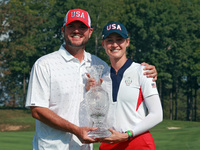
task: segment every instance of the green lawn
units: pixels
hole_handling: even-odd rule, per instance
[[[0,132],[0,150],[31,150],[32,148],[32,141],[34,133],[33,131],[23,131],[19,132]]]
[[[25,110],[9,109],[0,109],[0,133],[3,129],[3,131],[7,131],[6,127],[11,126],[9,125],[16,126],[21,126],[23,127],[19,129],[22,131],[33,131],[34,129],[35,124],[35,120],[33,119],[31,115],[31,111],[29,110]]]
[[[177,121],[164,120],[164,121],[152,129],[151,132],[154,138],[157,150],[200,150],[200,122]],[[22,128],[21,131],[10,132],[0,132],[0,150],[31,150],[32,146],[32,141],[34,134],[34,119],[32,119],[29,111],[15,110],[7,111],[9,110],[0,110],[0,127],[7,125],[25,125],[25,126],[29,125],[29,127],[27,128]],[[99,144],[99,143],[95,144],[94,145],[94,150],[98,150]],[[172,127],[169,129],[167,128]],[[1,127],[0,130],[1,131]]]
[[[159,125],[154,129],[151,130],[151,132],[154,138],[157,150],[200,150],[200,127],[199,129],[200,123],[193,122],[189,122],[177,121],[179,122],[173,121],[165,121]],[[182,127],[179,129],[172,129],[170,130],[165,127],[166,126],[165,123],[168,124],[169,122],[171,126],[169,127]]]

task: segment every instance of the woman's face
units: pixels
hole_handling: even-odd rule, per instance
[[[120,59],[126,57],[126,47],[130,46],[129,45],[130,40],[129,38],[125,39],[120,35],[116,33],[111,33],[106,39],[102,41],[102,46],[104,47],[105,51],[111,60],[112,59]]]

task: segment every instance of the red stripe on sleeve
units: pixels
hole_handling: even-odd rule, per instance
[[[139,90],[139,94],[137,103],[136,112],[143,101],[144,99],[141,91],[141,87]]]

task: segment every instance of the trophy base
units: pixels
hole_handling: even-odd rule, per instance
[[[97,138],[103,138],[111,136],[111,132],[109,130],[101,128],[98,128],[98,129],[94,131],[90,131],[88,134],[88,136],[94,139]]]

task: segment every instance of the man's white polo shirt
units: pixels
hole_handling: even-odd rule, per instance
[[[86,116],[87,116],[84,105],[85,105],[84,101],[85,85],[87,81],[86,72],[86,66],[95,65],[104,65],[104,74],[109,74],[110,67],[103,61],[97,57],[86,52],[84,54],[84,60],[80,63],[78,59],[74,58],[74,57],[66,51],[62,45],[59,50],[50,54],[44,56],[37,60],[34,65],[32,69],[29,84],[27,96],[26,107],[35,106],[45,107],[48,108],[61,117],[78,126],[86,126],[89,122]],[[91,145],[83,144],[79,141],[77,137],[71,134],[52,128],[45,124],[37,120],[36,121],[36,131],[33,142],[33,149],[38,150],[38,149],[53,150],[57,149],[60,150],[64,150],[71,149],[75,150],[86,149],[92,149]]]

